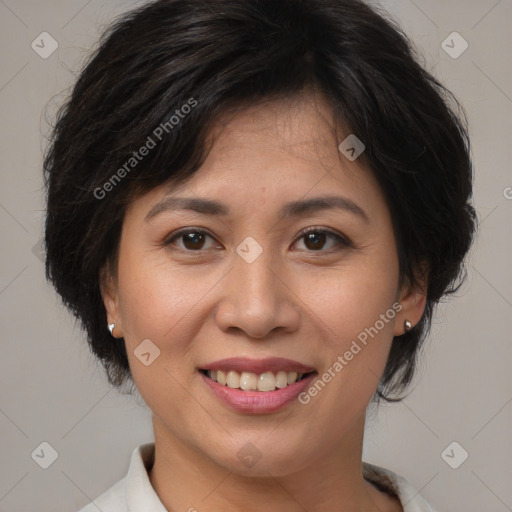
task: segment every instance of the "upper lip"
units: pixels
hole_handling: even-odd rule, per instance
[[[240,372],[252,372],[258,374],[268,371],[275,372],[281,371],[303,373],[308,373],[316,370],[314,368],[290,359],[277,357],[258,359],[253,359],[242,357],[234,357],[219,360],[209,363],[201,367],[202,370],[215,370],[228,371],[232,370]]]

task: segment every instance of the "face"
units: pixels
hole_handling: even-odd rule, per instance
[[[394,233],[386,201],[372,173],[356,160],[352,162],[339,154],[328,105],[320,98],[312,95],[253,107],[219,121],[212,133],[214,144],[204,164],[185,185],[178,187],[161,186],[135,200],[126,212],[122,232],[117,273],[103,291],[109,322],[116,322],[115,336],[124,336],[132,374],[139,391],[153,413],[154,428],[173,445],[184,447],[236,473],[285,475],[340,449],[360,423],[385,367],[393,336],[403,334],[404,318],[416,323],[423,312],[420,294],[398,287],[399,269]],[[262,459],[250,467],[246,455]]]

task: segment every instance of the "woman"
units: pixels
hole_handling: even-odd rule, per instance
[[[47,276],[83,325],[92,351],[102,362],[112,386],[135,385],[152,412],[155,441],[135,448],[127,476],[83,510],[215,511],[219,510],[344,511],[432,511],[406,480],[388,470],[361,462],[365,412],[370,401],[398,400],[413,376],[416,360],[438,301],[456,289],[463,276],[463,261],[472,240],[476,216],[471,205],[472,171],[466,127],[455,102],[438,82],[416,63],[408,40],[394,24],[359,0],[157,0],[127,14],[107,31],[61,112],[45,162],[48,214],[46,226]]]

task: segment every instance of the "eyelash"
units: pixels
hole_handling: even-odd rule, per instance
[[[297,238],[298,241],[311,233],[327,234],[336,239],[338,245],[346,248],[349,247],[353,247],[352,242],[346,237],[332,230],[318,227],[309,227],[300,232]],[[200,228],[185,228],[173,234],[164,240],[163,245],[167,247],[173,244],[174,241],[185,235],[190,233],[203,234],[215,239],[208,231]],[[202,249],[193,250],[178,248],[179,251],[190,253],[200,253],[206,251]],[[330,252],[336,249],[321,250],[308,250],[307,252],[315,253]]]

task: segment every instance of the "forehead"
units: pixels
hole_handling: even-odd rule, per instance
[[[268,101],[235,110],[227,111],[216,120],[209,133],[207,157],[199,169],[184,183],[177,186],[170,182],[154,191],[148,204],[170,196],[209,197],[234,206],[231,210],[243,213],[260,211],[264,208],[278,211],[279,205],[310,196],[343,195],[357,202],[367,204],[365,211],[380,210],[384,204],[382,194],[373,175],[360,160],[351,162],[339,153],[338,144],[348,135],[347,131],[337,127],[329,104],[321,95],[309,94],[298,97]]]
[[[298,158],[302,157],[314,161],[327,156],[338,156],[336,128],[331,106],[323,96],[317,93],[310,92],[288,98],[269,100],[227,112],[219,117],[213,124],[209,139],[215,159],[227,157],[236,152],[250,154],[257,153],[260,148],[277,152],[285,152]],[[260,150],[260,157],[265,155]]]

